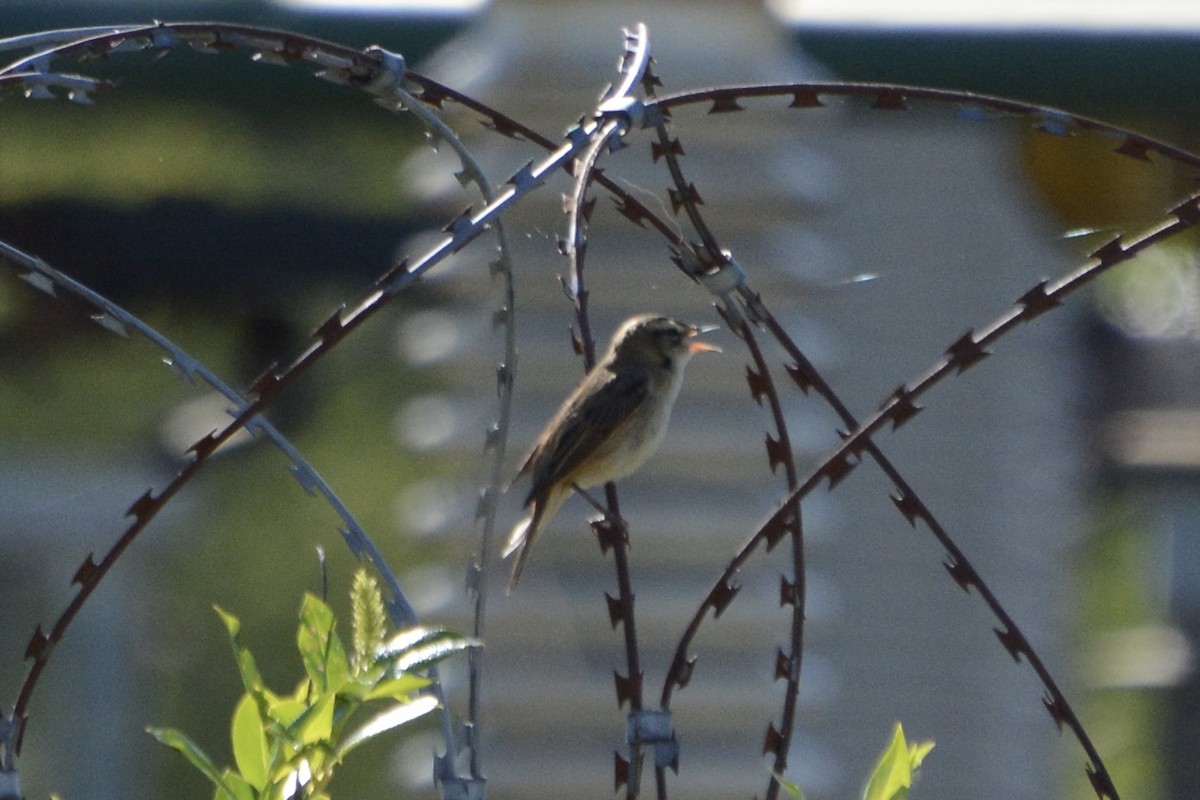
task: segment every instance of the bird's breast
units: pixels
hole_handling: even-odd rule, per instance
[[[629,416],[581,467],[576,481],[582,486],[594,486],[624,477],[637,470],[661,445],[667,430],[671,411],[679,392],[682,381],[682,370],[676,370],[674,374],[664,370],[651,375],[651,388],[639,408]]]

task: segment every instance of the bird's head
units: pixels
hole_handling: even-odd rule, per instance
[[[693,355],[700,352],[721,352],[720,347],[695,338],[701,334],[714,330],[716,326],[695,326],[659,315],[642,315],[630,318],[617,330],[610,349],[615,362],[620,363],[671,366],[684,364]]]

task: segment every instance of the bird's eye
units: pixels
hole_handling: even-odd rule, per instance
[[[682,332],[676,328],[669,328],[664,331],[664,335],[671,344],[679,344],[682,340]]]

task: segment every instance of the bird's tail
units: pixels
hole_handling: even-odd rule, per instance
[[[531,549],[532,539],[529,534],[533,524],[533,515],[516,524],[510,536],[510,540],[503,554],[505,558],[511,555],[514,551],[518,551],[512,570],[506,593],[511,595],[516,587]]]
[[[514,526],[502,554],[505,559],[514,553],[517,553],[507,590],[508,595],[514,591],[534,543],[541,530],[555,515],[569,493],[560,489],[551,491],[544,499],[533,499],[533,510],[529,517],[521,521]]]

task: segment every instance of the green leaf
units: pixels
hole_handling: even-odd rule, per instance
[[[787,795],[793,800],[804,800],[803,792],[797,784],[787,779],[783,776],[777,773],[773,773],[775,779]]]
[[[418,626],[397,633],[381,647],[375,658],[389,663],[394,673],[403,673],[422,669],[470,647],[480,645],[480,641],[446,629]]]
[[[297,643],[305,669],[318,694],[336,693],[350,677],[350,665],[343,646],[335,630],[336,621],[332,611],[324,602],[311,594],[306,594],[301,608],[300,623],[297,634]]]
[[[333,722],[336,696],[331,693],[317,698],[315,702],[289,726],[289,734],[304,745],[308,745],[328,741],[332,735]]]
[[[369,668],[373,661],[373,655],[383,642],[388,622],[380,590],[377,582],[364,567],[359,567],[354,576],[351,592],[352,610],[352,623],[355,673],[358,674]]]
[[[231,728],[231,736],[234,759],[240,773],[250,785],[260,792],[266,784],[268,775],[268,747],[262,721],[257,703],[251,694],[247,694],[242,697],[235,710]]]
[[[249,650],[240,643],[240,621],[237,617],[214,605],[215,610],[222,621],[226,626],[244,688],[251,693],[263,691],[264,683],[258,670],[253,656]]]
[[[431,696],[423,696],[410,703],[396,705],[382,712],[345,738],[338,751],[339,757],[343,757],[357,746],[385,732],[392,730],[413,720],[437,708],[437,699]]]
[[[232,790],[222,774],[206,753],[183,733],[175,729],[168,728],[148,727],[146,731],[159,742],[180,752],[187,760],[207,777],[219,790],[223,790],[231,797],[235,797]]]
[[[407,700],[412,692],[429,685],[431,683],[430,679],[411,674],[406,674],[396,678],[384,680],[369,689],[363,698],[366,701],[381,699],[392,699],[402,701]]]
[[[918,770],[925,757],[935,747],[935,742],[931,740],[926,741],[915,744],[909,746],[909,754],[910,766],[915,779]]]
[[[268,708],[269,717],[283,727],[288,728],[307,710],[308,704],[299,699],[291,698],[283,698],[272,704]]]
[[[934,745],[931,740],[914,745],[910,748],[906,742],[901,724],[897,723],[894,729],[892,739],[875,766],[864,791],[864,800],[907,800],[908,791],[911,787],[916,769]]]
[[[258,800],[260,793],[253,788],[241,775],[227,768],[222,774],[230,790],[218,788],[214,795],[214,800]]]

